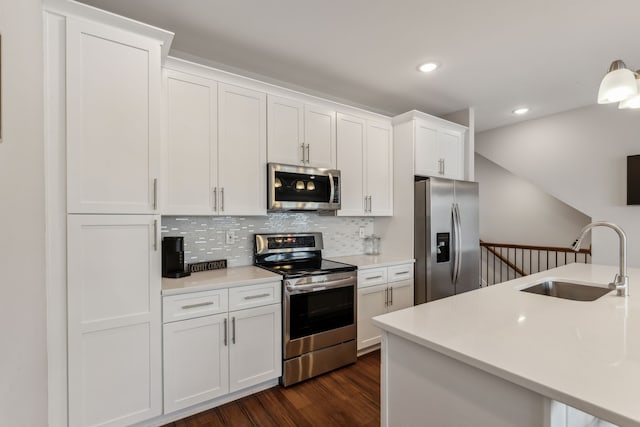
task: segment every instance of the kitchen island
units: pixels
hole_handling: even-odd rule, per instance
[[[620,426],[640,426],[640,269],[629,269],[630,297],[620,297],[613,291],[592,302],[574,301],[519,291],[544,279],[553,278],[603,286],[612,280],[617,271],[615,267],[579,264],[570,265],[376,317],[373,321],[383,332],[381,405],[383,426],[411,425],[458,426],[571,426],[571,407]],[[596,420],[591,425],[610,425]]]

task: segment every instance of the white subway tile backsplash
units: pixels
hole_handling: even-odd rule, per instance
[[[185,263],[222,259],[227,259],[229,266],[253,265],[253,235],[257,233],[298,232],[322,232],[324,243],[323,257],[329,257],[364,254],[363,241],[359,236],[359,227],[364,227],[366,236],[373,233],[374,219],[370,217],[348,217],[326,216],[315,213],[285,213],[271,213],[264,217],[208,217],[198,216],[188,217],[162,216],[161,236],[184,236]],[[236,236],[235,244],[226,245],[226,231],[234,231]]]

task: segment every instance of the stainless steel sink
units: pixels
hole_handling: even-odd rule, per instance
[[[547,280],[523,289],[521,291],[560,298],[578,301],[593,301],[612,291],[608,288],[586,285],[577,283],[551,280]]]

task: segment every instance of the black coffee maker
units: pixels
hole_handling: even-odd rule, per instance
[[[177,237],[164,237],[162,241],[162,277],[171,278],[177,278],[189,276],[190,272],[185,271],[184,264],[184,243],[182,235]]]

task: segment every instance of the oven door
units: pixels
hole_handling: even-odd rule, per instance
[[[339,171],[335,170],[322,169],[270,163],[268,167],[268,209],[272,211],[293,210],[335,210],[340,209],[340,193],[339,189],[340,177]]]
[[[284,280],[284,302],[283,307],[284,327],[284,360],[309,352],[355,339],[357,335],[356,322],[356,287],[356,272],[348,272]]]

